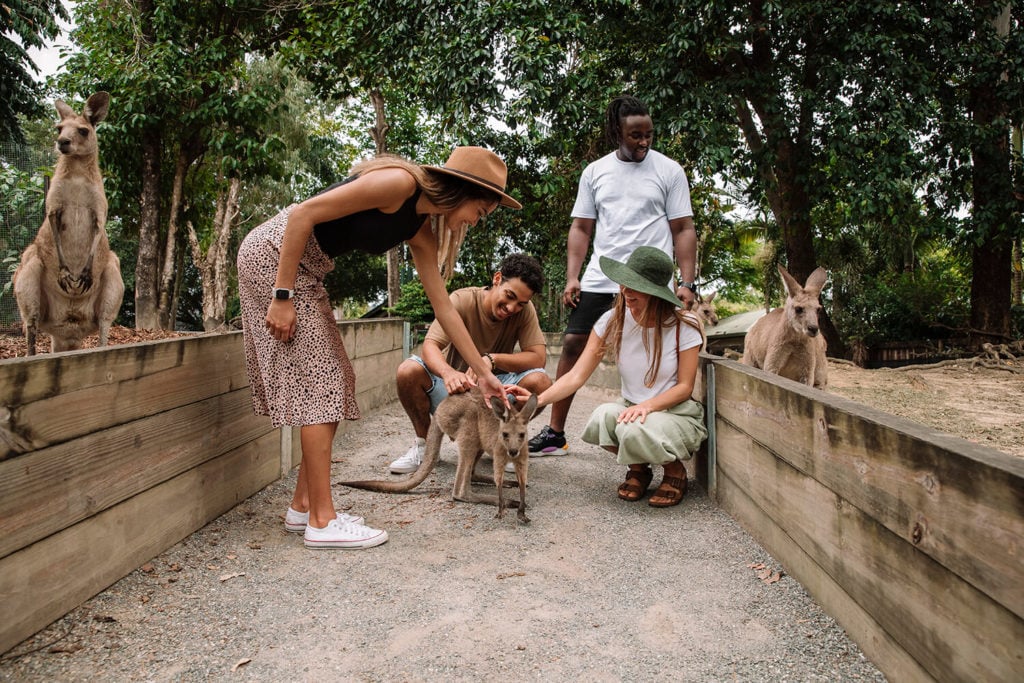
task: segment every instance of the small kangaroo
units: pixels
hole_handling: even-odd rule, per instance
[[[537,397],[533,394],[520,409],[509,409],[496,397],[491,398],[491,411],[484,408],[480,390],[475,388],[469,392],[450,395],[440,403],[432,418],[426,439],[424,458],[418,469],[407,478],[400,481],[376,480],[347,481],[342,483],[350,487],[380,492],[408,492],[423,482],[438,462],[443,437],[446,433],[458,446],[458,457],[452,499],[465,502],[498,505],[497,518],[503,518],[505,507],[517,507],[517,520],[528,524],[526,497],[528,458],[527,426],[536,409]],[[474,493],[471,489],[475,466],[485,451],[493,458],[493,479],[479,478],[486,482],[493,482],[497,489],[497,496]],[[509,462],[513,462],[520,494],[518,500],[513,499],[506,502],[503,490],[504,466]]]
[[[706,296],[699,296],[689,305],[687,310],[694,312],[703,320],[705,327],[712,327],[718,324],[719,320],[716,308],[713,303],[718,292],[713,291]]]
[[[820,294],[827,277],[826,271],[819,267],[811,274],[802,288],[783,266],[778,265],[787,296],[784,306],[773,310],[755,322],[746,334],[743,363],[816,388],[825,389],[827,385],[826,341],[819,331]]]
[[[56,150],[60,153],[45,201],[46,217],[34,241],[25,249],[13,278],[14,290],[26,338],[28,355],[35,355],[37,332],[42,331],[51,334],[51,352],[82,348],[83,337],[99,332],[99,346],[106,345],[110,327],[121,305],[124,287],[117,255],[110,250],[106,230],[107,205],[98,159],[98,148],[95,127],[106,118],[109,108],[109,93],[97,92],[88,98],[82,113],[78,114],[62,101],[56,101],[55,107],[61,118],[57,126]]]

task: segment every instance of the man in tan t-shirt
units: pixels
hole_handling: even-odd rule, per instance
[[[553,383],[544,370],[546,359],[546,343],[531,298],[543,285],[542,268],[535,258],[524,254],[511,254],[503,260],[488,287],[468,287],[451,292],[450,298],[468,330],[482,358],[488,361],[496,377],[504,384],[517,384],[538,395]],[[423,344],[422,357],[413,355],[399,366],[397,373],[397,394],[414,427],[417,440],[407,453],[390,464],[390,471],[395,474],[414,472],[422,460],[431,414],[448,394],[468,391],[475,382],[475,374],[451,343],[440,324],[435,320],[430,326]]]

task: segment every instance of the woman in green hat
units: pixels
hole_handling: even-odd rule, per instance
[[[612,308],[596,322],[583,353],[572,369],[539,396],[538,408],[554,402],[580,389],[605,356],[615,360],[621,379],[621,400],[600,405],[592,414],[581,438],[617,454],[618,463],[628,465],[625,481],[618,487],[619,498],[632,502],[643,499],[653,478],[652,466],[663,466],[664,476],[648,502],[652,507],[666,507],[678,504],[687,490],[687,475],[683,460],[688,460],[706,437],[703,405],[692,398],[698,366],[699,353],[704,341],[703,327],[696,315],[681,310],[679,300],[669,286],[674,271],[671,259],[656,247],[640,246],[623,263],[601,256],[601,270],[621,288]],[[516,398],[528,398],[525,390],[518,390]]]

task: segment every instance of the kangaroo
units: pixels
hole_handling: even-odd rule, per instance
[[[717,325],[719,321],[716,308],[713,303],[718,292],[712,291],[709,295],[697,297],[686,309],[693,312],[703,320],[705,327],[711,327]]]
[[[498,505],[497,518],[503,518],[506,507],[517,507],[517,520],[528,524],[526,497],[528,458],[527,426],[536,409],[537,397],[533,394],[520,409],[509,409],[496,397],[491,398],[491,411],[484,408],[479,388],[469,392],[450,395],[439,404],[432,418],[426,439],[424,458],[418,469],[407,478],[400,481],[376,480],[347,481],[342,483],[350,487],[380,492],[408,492],[423,482],[437,464],[443,437],[446,433],[458,446],[458,457],[452,499],[465,502]],[[485,451],[493,458],[493,479],[483,481],[494,482],[498,495],[477,494],[470,489],[477,462]],[[504,468],[507,462],[513,462],[519,489],[519,499],[505,500],[503,489]]]
[[[826,341],[819,331],[818,319],[821,306],[819,296],[827,277],[826,271],[819,267],[807,279],[802,288],[783,266],[778,265],[787,296],[784,307],[773,310],[755,322],[747,332],[742,363],[811,386],[823,389],[827,387]]]
[[[51,352],[81,348],[84,337],[99,332],[99,346],[106,346],[110,327],[121,305],[124,289],[118,257],[110,250],[106,230],[107,205],[98,160],[98,147],[95,128],[108,115],[110,94],[98,91],[88,99],[80,115],[62,101],[56,101],[55,107],[61,118],[57,126],[56,148],[59,156],[45,201],[46,216],[33,242],[25,249],[13,278],[14,290],[26,338],[28,356],[35,355],[38,331],[51,334]]]

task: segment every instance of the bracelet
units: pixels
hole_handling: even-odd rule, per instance
[[[496,367],[496,365],[494,359],[491,353],[487,352],[489,353],[482,354],[490,361],[491,368],[492,374]]]

